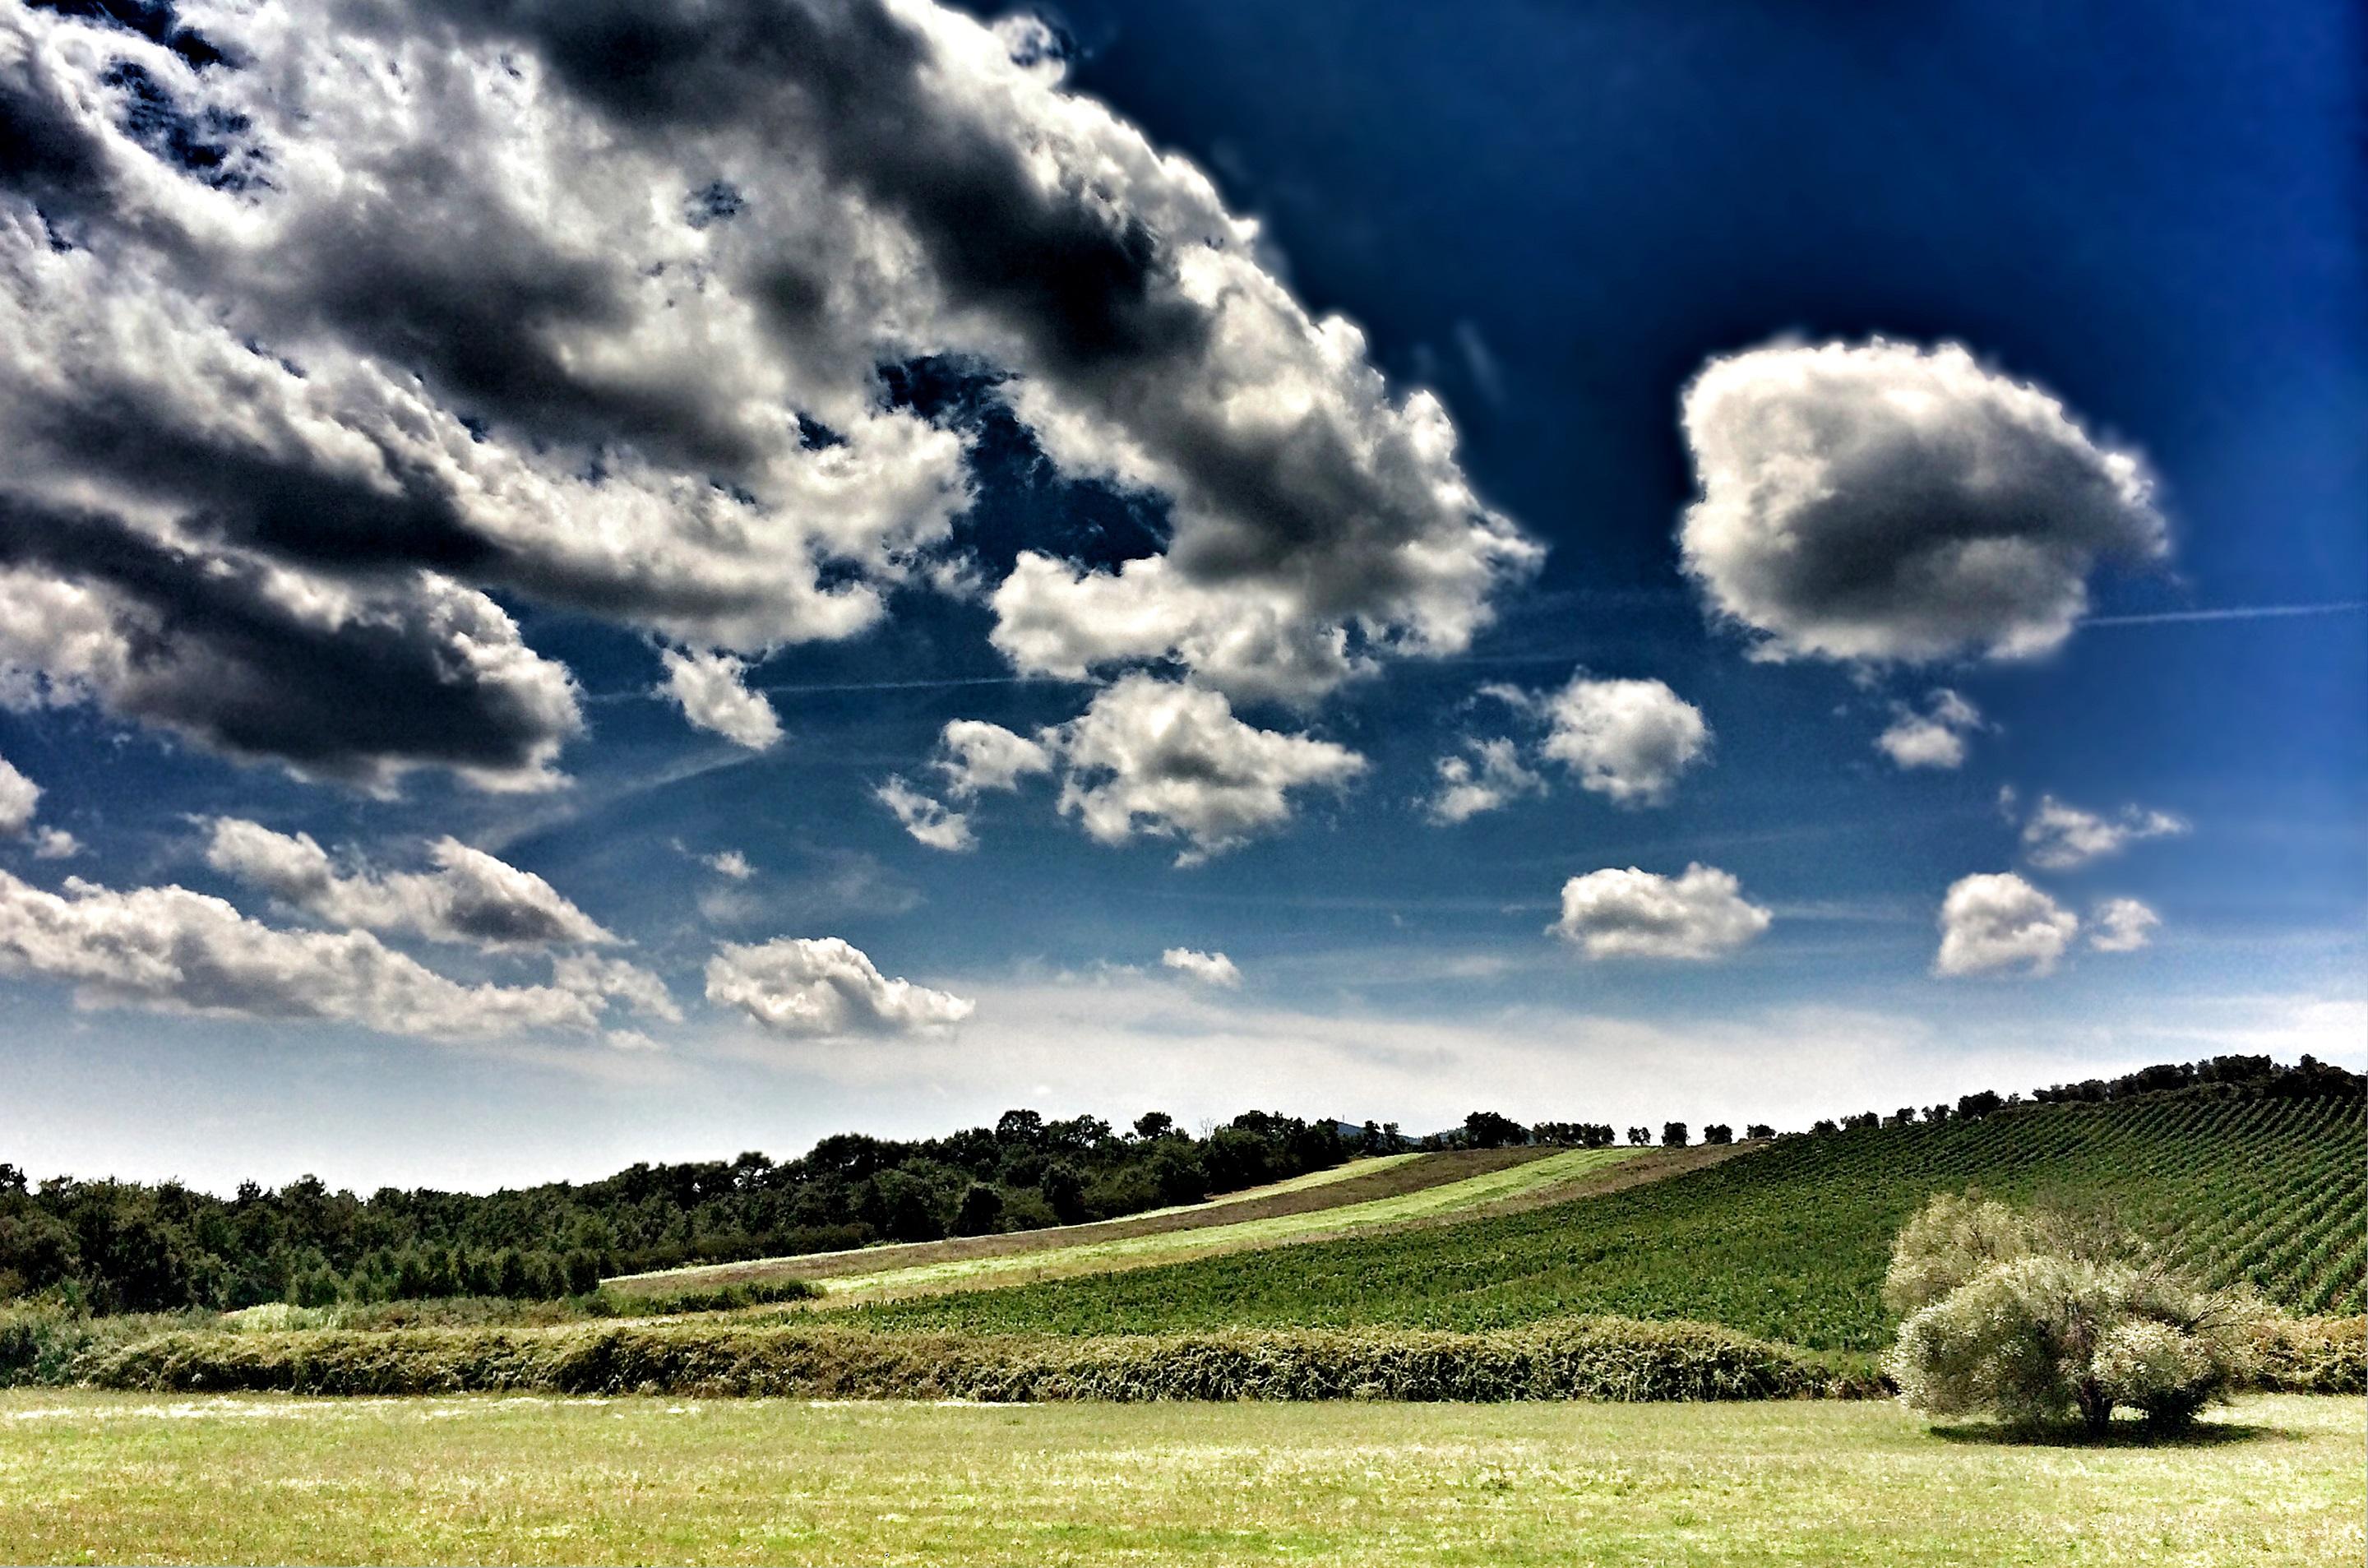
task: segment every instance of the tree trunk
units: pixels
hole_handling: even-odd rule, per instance
[[[2090,1436],[2102,1436],[2109,1429],[2114,1403],[2092,1378],[2082,1378],[2077,1385],[2076,1397],[2083,1426]]]

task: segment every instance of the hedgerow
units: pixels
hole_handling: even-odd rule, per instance
[[[484,1391],[585,1394],[646,1392],[850,1399],[1105,1400],[1688,1401],[1863,1395],[1880,1390],[1862,1363],[1839,1362],[1699,1324],[1589,1318],[1488,1334],[1325,1330],[1099,1337],[878,1334],[833,1326],[722,1324],[609,1325],[543,1330],[324,1331],[233,1334],[181,1330],[92,1351],[70,1369],[74,1381],[97,1387],[165,1391],[270,1391],[313,1394],[416,1395]]]

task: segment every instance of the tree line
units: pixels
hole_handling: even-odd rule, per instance
[[[848,1133],[825,1138],[803,1157],[779,1163],[752,1151],[731,1161],[634,1165],[603,1180],[472,1194],[383,1187],[365,1198],[307,1176],[273,1191],[249,1181],[226,1199],[179,1185],[57,1178],[34,1184],[17,1166],[0,1163],[0,1300],[44,1294],[95,1312],[233,1309],[281,1300],[305,1305],[472,1296],[542,1300],[589,1293],[608,1275],[740,1259],[1030,1229],[1133,1214],[1330,1167],[1353,1155],[1398,1152],[1414,1146],[1395,1126],[1338,1124],[1254,1110],[1195,1137],[1163,1112],[1145,1113],[1122,1133],[1097,1117],[1052,1119],[1015,1108],[989,1126],[910,1142]]]
[[[17,1166],[0,1163],[0,1300],[41,1295],[95,1312],[234,1309],[278,1301],[304,1305],[481,1296],[541,1301],[592,1292],[604,1276],[705,1263],[1017,1231],[1134,1214],[1330,1167],[1352,1156],[1422,1149],[1607,1148],[1618,1142],[1611,1123],[1520,1120],[1476,1110],[1452,1130],[1411,1139],[1394,1123],[1315,1121],[1254,1110],[1193,1137],[1163,1112],[1146,1112],[1123,1131],[1090,1115],[1058,1120],[1014,1108],[990,1126],[912,1142],[839,1133],[785,1163],[751,1151],[731,1161],[636,1165],[591,1184],[555,1183],[483,1195],[383,1187],[364,1199],[308,1176],[271,1192],[250,1181],[226,1199],[177,1185],[55,1178],[34,1184]],[[2004,1096],[1986,1091],[1943,1105],[1816,1121],[1813,1133],[1988,1116],[2028,1104],[2112,1100],[2167,1093],[2283,1097],[2362,1096],[2361,1076],[2307,1056],[2288,1067],[2263,1057],[2226,1056]],[[1630,1146],[1688,1147],[1689,1124],[1627,1127]],[[1702,1143],[1732,1143],[1731,1126],[1703,1127]],[[1767,1123],[1748,1124],[1747,1140],[1774,1136]]]

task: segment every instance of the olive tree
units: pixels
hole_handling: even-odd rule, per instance
[[[2177,1430],[2237,1384],[2249,1369],[2253,1330],[2265,1310],[2244,1293],[2204,1290],[2149,1258],[2136,1244],[2105,1227],[2052,1215],[2031,1215],[1971,1195],[1938,1197],[1907,1223],[1896,1241],[1884,1289],[1885,1302],[1905,1315],[1886,1366],[1906,1403],[1936,1415],[1988,1414],[2020,1426],[2077,1418],[2092,1433],[2103,1431],[2117,1408],[2135,1408],[2157,1429]]]

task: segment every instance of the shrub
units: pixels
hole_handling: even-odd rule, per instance
[[[2088,1222],[2027,1215],[1969,1194],[1936,1198],[1899,1233],[1884,1290],[1885,1302],[1907,1315],[1885,1365],[1905,1403],[1936,1415],[1989,1413],[2013,1425],[2036,1426],[2076,1415],[2091,1434],[2103,1431],[2117,1406],[2138,1409],[2157,1428],[2174,1431],[2241,1382],[2252,1370],[2262,1306],[2240,1292],[2205,1290],[2146,1259],[2135,1246]]]

